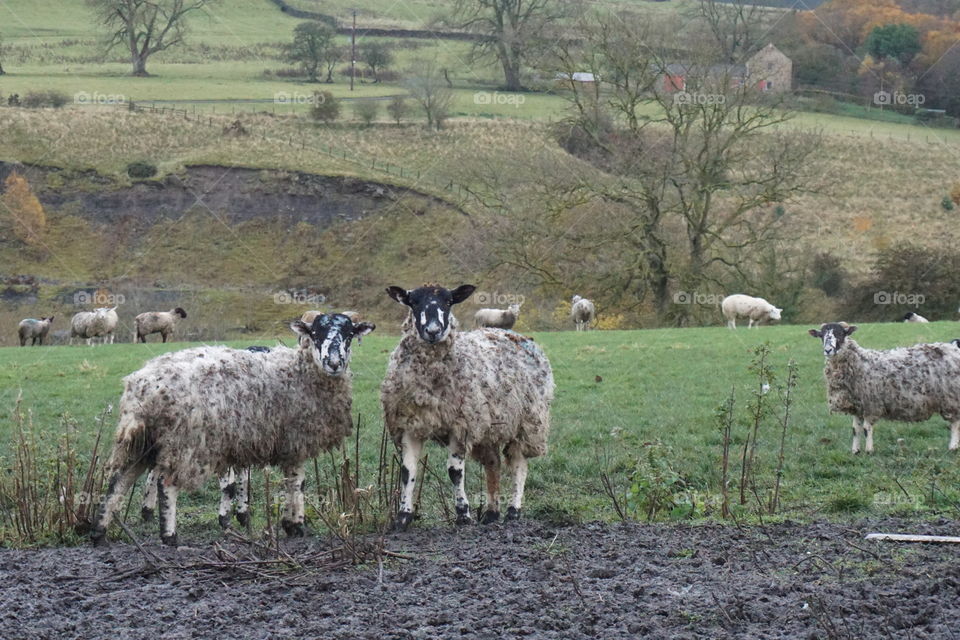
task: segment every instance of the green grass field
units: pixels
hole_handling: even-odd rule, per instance
[[[931,515],[953,510],[960,499],[956,454],[947,452],[948,431],[940,417],[919,424],[880,423],[876,430],[876,455],[850,454],[850,419],[827,415],[820,344],[805,333],[808,327],[796,325],[730,332],[725,328],[540,333],[535,335],[552,361],[557,387],[549,455],[532,462],[526,505],[531,516],[576,521],[617,517],[601,486],[601,471],[606,471],[617,488],[630,492],[626,503],[640,517],[652,490],[666,490],[671,507],[658,512],[657,518],[706,518],[718,516],[721,439],[714,412],[734,387],[738,404],[733,447],[737,461],[747,429],[746,404],[758,381],[747,369],[755,346],[769,340],[776,390],[790,358],[797,361],[800,377],[786,441],[781,516],[804,519],[853,512]],[[106,429],[112,430],[123,377],[163,351],[193,346],[185,343],[0,349],[0,401],[4,415],[0,441],[12,442],[10,415],[18,396],[35,429],[51,442],[58,437],[63,417],[79,424],[78,451],[87,452],[96,432],[96,417],[112,405]],[[364,418],[361,439],[362,478],[373,482],[381,428],[378,391],[388,355],[398,339],[379,330],[353,350],[354,408]],[[862,325],[857,337],[863,346],[880,348],[951,339],[960,333],[953,323],[918,324]],[[774,414],[760,426],[756,483],[758,495],[764,499],[771,486],[779,432]],[[181,522],[201,535],[215,535],[215,489],[212,481],[204,495],[187,498]],[[435,498],[436,482],[430,479],[424,493],[426,522],[435,522],[441,513]],[[469,464],[468,491],[475,503],[482,488],[480,466]],[[434,464],[444,464],[445,452],[432,444],[425,449]],[[749,519],[755,508],[750,503],[741,513]],[[6,443],[0,451],[13,451]]]

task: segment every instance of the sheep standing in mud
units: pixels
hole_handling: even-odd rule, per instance
[[[72,345],[74,338],[80,338],[85,340],[89,346],[94,338],[101,338],[104,344],[114,342],[114,331],[118,323],[117,307],[108,308],[103,307],[90,311],[77,313],[71,319],[71,329],[70,340]]]
[[[949,449],[956,450],[960,444],[960,350],[952,343],[921,344],[882,351],[862,348],[850,336],[858,327],[840,323],[824,323],[820,328],[809,330],[811,336],[821,339],[826,360],[824,374],[826,379],[829,408],[833,412],[853,415],[853,434],[852,453],[859,454],[861,431],[866,433],[866,453],[873,453],[873,424],[880,419],[907,422],[925,421],[935,414],[939,414],[950,423],[951,433]]]
[[[723,315],[727,321],[728,328],[736,330],[736,318],[741,316],[749,318],[748,328],[760,326],[761,322],[765,320],[774,321],[780,320],[782,309],[774,306],[762,298],[748,296],[741,294],[733,294],[724,298],[721,303],[721,308]]]
[[[163,344],[167,341],[168,337],[172,335],[175,329],[178,318],[186,318],[187,314],[182,308],[178,307],[167,312],[147,312],[137,315],[135,319],[135,331],[134,342],[146,343],[146,336],[155,333],[161,333]]]
[[[458,525],[471,522],[469,502],[464,487],[465,458],[468,454],[485,466],[487,508],[481,519],[484,524],[496,521],[500,514],[500,454],[504,452],[507,466],[514,480],[514,493],[505,517],[509,520],[519,518],[527,472],[527,459],[546,454],[549,428],[549,409],[555,389],[550,363],[532,339],[500,329],[483,329],[462,333],[457,331],[452,306],[466,300],[476,288],[472,285],[463,285],[452,291],[433,284],[408,291],[395,285],[386,289],[392,299],[410,308],[403,325],[401,341],[390,356],[386,377],[380,388],[386,429],[402,449],[402,496],[394,527],[402,531],[413,521],[415,486],[422,446],[429,439],[448,447],[448,474],[454,487]]]
[[[29,318],[21,320],[18,326],[18,334],[20,347],[26,346],[27,340],[31,341],[31,346],[36,345],[42,346],[43,342],[49,331],[55,316],[51,316],[38,319]]]
[[[593,302],[578,295],[574,295],[572,299],[571,317],[574,322],[577,331],[586,331],[594,321],[596,316],[596,310]]]
[[[112,518],[133,482],[149,468],[157,470],[161,537],[164,543],[176,545],[176,500],[180,489],[198,489],[211,474],[227,475],[229,470],[272,465],[280,467],[285,477],[286,502],[281,524],[289,536],[304,535],[303,462],[339,445],[352,429],[349,364],[351,340],[375,330],[371,323],[354,324],[344,314],[319,315],[310,327],[299,321],[290,324],[296,334],[310,337],[310,344],[294,349],[276,347],[265,353],[211,346],[168,353],[151,360],[141,369],[125,378],[115,442],[110,460],[111,480],[90,536],[95,545],[103,542]]]
[[[520,310],[520,304],[511,304],[506,310],[487,308],[480,309],[475,313],[474,318],[475,327],[479,328],[482,327],[508,329],[512,329],[518,319]]]

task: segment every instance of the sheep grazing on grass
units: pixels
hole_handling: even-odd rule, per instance
[[[929,321],[924,317],[914,312],[908,312],[901,318],[902,322],[919,323],[929,323]]]
[[[860,453],[860,432],[866,433],[866,453],[873,453],[873,424],[880,419],[905,422],[925,421],[937,413],[950,423],[951,433],[949,449],[954,451],[960,443],[960,351],[956,344],[946,343],[921,344],[882,351],[862,348],[850,336],[858,327],[841,323],[825,323],[818,329],[810,329],[809,334],[822,340],[826,362],[824,371],[826,380],[829,407],[831,411],[853,415],[853,434],[852,453]]]
[[[512,329],[518,319],[520,310],[520,304],[512,304],[505,310],[486,308],[482,308],[475,313],[474,318],[475,327],[479,328],[483,327],[507,329]]]
[[[137,315],[135,319],[135,329],[134,342],[146,343],[146,336],[155,333],[160,333],[162,337],[162,342],[165,343],[174,332],[178,318],[186,318],[187,314],[182,308],[178,307],[167,312],[147,312]]]
[[[748,328],[757,327],[764,321],[776,321],[781,319],[782,309],[774,306],[762,298],[748,296],[741,294],[733,294],[724,298],[721,303],[721,310],[727,321],[728,328],[736,330],[736,319],[741,316],[749,318]]]
[[[372,323],[353,324],[344,314],[318,316],[310,327],[299,321],[290,324],[296,334],[310,337],[311,344],[294,349],[275,347],[266,354],[215,346],[172,352],[150,360],[142,369],[126,377],[119,410],[120,416],[110,463],[111,479],[90,537],[95,544],[103,543],[109,523],[132,484],[149,468],[157,471],[161,538],[165,544],[176,544],[176,500],[180,489],[198,489],[210,475],[228,476],[230,470],[277,465],[285,476],[286,501],[281,524],[288,535],[304,535],[303,462],[339,445],[351,430],[351,384],[348,369],[351,341],[374,330]]]
[[[571,317],[575,324],[577,331],[583,331],[588,330],[595,319],[596,315],[595,306],[593,302],[578,295],[574,295],[572,299]]]
[[[457,524],[471,522],[470,506],[464,487],[465,457],[470,455],[484,466],[486,478],[486,510],[481,519],[484,524],[496,521],[501,513],[499,492],[501,451],[514,481],[514,492],[505,519],[519,519],[527,471],[527,459],[546,454],[549,425],[549,409],[555,387],[549,360],[532,340],[511,331],[487,328],[463,333],[456,331],[456,321],[451,312],[453,305],[466,301],[476,288],[465,284],[451,291],[436,285],[428,285],[409,291],[393,285],[386,290],[390,297],[409,308],[409,314],[403,324],[401,341],[390,356],[386,377],[380,388],[386,430],[402,448],[402,497],[393,528],[404,531],[414,519],[414,499],[419,460],[424,442],[431,439],[448,448],[448,474],[454,488]]]
[[[29,318],[21,320],[18,326],[19,343],[21,347],[26,346],[27,341],[31,341],[31,346],[36,345],[42,346],[45,339],[49,331],[55,316],[51,316],[38,319]]]
[[[89,346],[94,338],[100,338],[104,344],[108,342],[112,344],[114,340],[114,331],[118,323],[117,307],[108,308],[104,307],[85,312],[79,312],[71,318],[71,332],[70,339],[72,345],[74,337],[84,339]]]

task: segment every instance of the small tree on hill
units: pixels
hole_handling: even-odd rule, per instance
[[[340,101],[327,91],[315,91],[313,95],[313,105],[310,112],[312,119],[326,123],[332,122],[340,118],[341,108]]]
[[[362,120],[366,126],[370,126],[379,114],[379,104],[373,100],[364,100],[357,103],[356,104],[353,109],[355,116]]]
[[[869,53],[877,59],[892,58],[897,60],[904,64],[909,63],[915,55],[921,51],[920,33],[913,25],[903,24],[889,24],[876,27],[871,31],[866,40],[865,45]]]
[[[379,72],[393,63],[393,56],[389,49],[381,43],[377,42],[373,42],[365,47],[361,54],[363,62],[367,64],[374,79],[374,83],[379,82]]]
[[[31,246],[38,246],[43,244],[41,238],[46,226],[46,219],[44,210],[41,203],[32,191],[26,178],[14,171],[4,181],[4,193],[0,202],[0,208],[12,222],[12,227],[14,235],[25,244]]]
[[[398,126],[401,124],[402,119],[406,117],[409,114],[410,108],[404,96],[400,95],[394,95],[391,99],[386,108],[388,113]]]
[[[432,59],[418,62],[409,79],[405,83],[411,97],[421,106],[427,119],[427,127],[441,129],[444,122],[449,114],[449,108],[453,98],[453,93],[445,83],[442,71]]]
[[[323,23],[317,22],[305,22],[298,25],[294,30],[293,42],[287,45],[286,58],[288,62],[299,64],[302,70],[308,77],[311,82],[318,82],[321,69],[332,56],[331,50],[337,49],[334,42],[335,32],[333,28]],[[327,77],[327,82],[332,82],[331,71]]]

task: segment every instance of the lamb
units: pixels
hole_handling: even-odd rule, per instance
[[[546,454],[549,428],[549,410],[555,388],[549,361],[533,340],[508,330],[486,328],[460,334],[451,307],[468,299],[476,287],[465,284],[451,291],[438,285],[427,285],[410,291],[392,285],[387,291],[391,298],[409,307],[400,342],[391,355],[380,393],[386,427],[395,442],[402,447],[402,497],[393,528],[404,531],[414,519],[414,490],[423,443],[431,439],[448,448],[448,474],[454,488],[457,524],[471,523],[470,505],[464,487],[465,457],[470,455],[484,466],[486,479],[486,510],[480,521],[486,524],[500,519],[500,451],[515,482],[506,520],[519,519],[528,467],[526,459]]]
[[[749,318],[748,329],[754,326],[759,327],[761,322],[765,320],[773,321],[780,320],[782,309],[774,306],[764,299],[740,294],[733,294],[724,298],[721,303],[721,310],[727,321],[727,327],[735,331],[736,327],[735,321],[737,317],[744,316]]]
[[[109,308],[98,308],[92,311],[79,312],[71,318],[71,333],[70,337],[72,345],[74,337],[86,339],[87,346],[91,344],[92,339],[100,337],[105,344],[109,338],[111,344],[114,340],[114,331],[118,323],[118,318],[115,307]]]
[[[475,313],[474,318],[475,327],[479,328],[483,327],[507,329],[512,329],[519,316],[520,308],[520,304],[512,304],[505,310],[486,308],[480,309]]]
[[[824,324],[818,329],[810,329],[809,334],[822,340],[826,362],[824,371],[830,411],[853,415],[853,434],[852,453],[860,453],[860,434],[866,432],[866,453],[873,453],[873,424],[880,419],[907,422],[925,421],[935,414],[939,414],[950,423],[951,434],[949,450],[956,450],[960,444],[960,349],[953,343],[921,344],[889,350],[864,349],[848,337],[858,328],[842,322]]]
[[[914,312],[908,312],[903,316],[902,320],[903,322],[920,323],[929,323],[929,321],[924,317]]]
[[[595,306],[593,302],[578,295],[574,295],[572,299],[571,317],[575,324],[577,331],[583,331],[588,330],[595,319],[596,315]]]
[[[42,317],[38,320],[32,318],[22,319],[18,325],[19,342],[21,347],[26,346],[27,341],[31,340],[31,346],[37,345],[42,346],[43,342],[49,331],[55,316]]]
[[[173,334],[178,318],[186,318],[187,314],[182,308],[177,307],[169,311],[163,312],[147,312],[139,314],[135,318],[135,327],[134,342],[146,343],[146,336],[156,332],[161,334],[163,344]]]
[[[130,486],[149,468],[157,471],[161,540],[167,544],[176,545],[176,503],[179,490],[199,488],[211,474],[228,475],[230,470],[273,465],[280,467],[285,477],[286,502],[281,524],[290,537],[304,534],[304,461],[341,444],[352,428],[349,364],[351,341],[374,330],[372,323],[355,324],[342,314],[319,315],[310,327],[297,320],[289,326],[298,336],[309,335],[311,344],[294,349],[277,347],[264,354],[212,345],[168,353],[148,361],[144,367],[125,378],[114,445],[108,466],[112,475],[90,536],[94,544],[103,544],[108,526]]]

